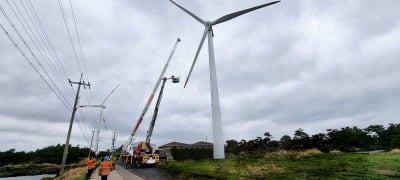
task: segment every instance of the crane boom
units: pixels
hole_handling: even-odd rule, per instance
[[[149,145],[150,141],[154,127],[155,123],[158,113],[158,111],[160,104],[163,93],[164,86],[167,79],[164,76],[163,81],[159,94],[155,107],[154,114],[153,113],[152,121],[151,121],[149,129],[147,133],[146,142],[147,143],[148,143]]]
[[[160,84],[168,66],[171,59],[177,46],[180,41],[180,38],[178,38],[176,42],[164,67],[156,83],[154,88],[149,97],[141,114],[140,115],[136,124],[131,135],[126,143],[125,144],[124,149],[125,151],[130,144],[131,144],[138,129],[148,109],[151,104],[155,94]]]

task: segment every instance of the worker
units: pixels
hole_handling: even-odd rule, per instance
[[[87,179],[90,179],[90,177],[93,171],[95,165],[95,161],[93,157],[90,157],[87,162],[87,166],[88,170],[87,173]]]
[[[102,180],[107,180],[108,175],[110,175],[113,168],[112,169],[112,164],[108,161],[110,161],[110,157],[109,156],[105,156],[104,159],[104,161],[100,164],[99,173],[98,173]]]

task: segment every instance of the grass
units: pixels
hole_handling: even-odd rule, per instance
[[[57,164],[43,163],[39,164],[35,163],[25,163],[23,164],[8,165],[1,167],[0,168],[0,177],[25,176],[28,175],[53,174],[57,174],[59,171],[60,167],[61,166]],[[43,178],[46,179],[54,179],[58,180],[65,179],[73,179],[75,180],[86,179],[87,168],[86,165],[86,160],[83,160],[77,163],[66,165],[66,170],[67,170],[62,177],[52,178]],[[79,177],[79,178],[74,176],[78,173]]]
[[[32,163],[23,163],[25,164],[8,165],[1,167],[0,168],[0,177],[19,176],[29,175],[48,174],[52,174],[58,171],[59,167],[60,166],[56,164],[44,163],[40,164]]]
[[[81,167],[77,168],[71,169],[65,172],[62,176],[54,178],[50,178],[42,179],[43,180],[51,180],[49,179],[56,180],[86,180],[87,168],[85,167]]]
[[[86,180],[87,178],[86,179],[87,172],[86,159],[84,159],[79,162],[80,163],[75,164],[75,168],[68,169],[62,176],[60,176],[53,178],[42,178],[42,180]],[[96,167],[100,164],[98,163],[97,162],[95,167]]]
[[[160,165],[159,168],[163,171],[179,179],[273,179],[277,179],[316,180],[321,179],[328,180],[347,179],[351,180],[372,179],[380,180],[393,179],[400,179],[400,155],[395,153],[365,154],[335,153],[322,153],[317,150],[309,150],[300,152],[293,152],[284,151],[275,153],[259,154],[243,153],[239,155],[230,155],[224,160],[181,161],[169,162],[169,165]]]

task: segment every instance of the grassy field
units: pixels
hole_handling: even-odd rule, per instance
[[[322,179],[327,180],[346,179],[350,180],[373,179],[379,180],[396,179],[400,179],[400,154],[396,153],[362,154],[338,153],[321,153],[315,149],[303,152],[290,152],[284,151],[276,153],[256,154],[245,153],[238,155],[228,155],[225,160],[180,161],[170,162],[166,165],[160,165],[159,169],[179,179],[290,179],[303,180]]]

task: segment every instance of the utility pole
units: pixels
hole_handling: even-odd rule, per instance
[[[100,142],[99,137],[101,121],[103,120],[103,109],[104,109],[107,107],[103,105],[105,104],[105,103],[111,95],[119,86],[118,84],[106,97],[103,101],[101,105],[82,105],[78,107],[100,107],[102,108],[100,112],[100,116],[99,123],[98,123],[96,132],[97,132],[95,147],[94,150],[95,148],[95,155],[98,155],[98,152],[99,140]]]
[[[93,129],[92,134],[91,141],[90,145],[89,150],[88,158],[90,158],[91,150],[94,136],[95,129],[94,131]]]
[[[81,85],[83,85],[85,89],[87,85],[90,89],[90,83],[85,83],[82,79],[83,74],[81,73],[80,81],[78,82],[74,82],[69,79],[68,80],[72,87],[72,84],[78,84],[77,94],[76,95],[74,104],[72,113],[67,137],[63,154],[62,162],[59,175],[61,176],[64,172],[64,169],[68,152],[70,136],[71,134],[73,124],[75,113],[77,109],[77,104],[78,102],[80,89]]]
[[[115,149],[116,134],[116,133],[114,130],[112,138],[112,140],[111,154],[112,156]]]
[[[98,126],[96,131],[97,133],[96,141],[98,141],[95,144],[95,155],[98,155],[98,151],[99,137],[99,133],[101,121],[103,117],[102,112],[104,111],[102,110],[106,108],[106,105],[105,107],[102,103],[102,105],[81,105],[78,107],[100,107],[102,108],[100,112],[100,118]],[[93,142],[93,138],[92,136],[92,140]],[[94,137],[94,134],[93,135]]]

